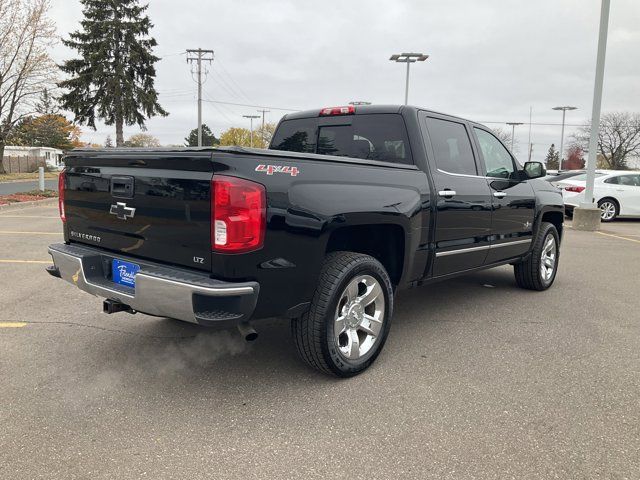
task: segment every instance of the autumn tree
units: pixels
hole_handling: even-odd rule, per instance
[[[49,0],[0,0],[0,173],[3,173],[2,160],[10,133],[21,120],[34,113],[38,95],[54,81],[55,66],[48,53],[48,48],[55,39],[55,26],[47,16],[49,5]]]
[[[259,148],[267,148],[270,143],[276,128],[276,123],[265,123],[264,128],[260,126],[254,130],[252,136],[250,130],[245,128],[232,127],[221,134],[220,141],[220,146],[231,146],[229,145]]]
[[[601,117],[598,135],[598,161],[608,169],[623,170],[628,168],[627,162],[631,159],[640,157],[640,113],[612,112],[605,114]],[[588,148],[591,127],[590,123],[580,128],[578,133],[573,136],[586,153]]]
[[[206,124],[202,124],[202,146],[214,146],[219,144],[220,142],[215,136],[211,130]],[[198,129],[196,128],[191,130],[189,134],[185,139],[185,146],[189,147],[193,147],[198,146]]]
[[[275,132],[276,124],[271,122],[269,123],[265,123],[264,128],[261,124],[254,132],[254,147],[259,148],[266,148],[268,147]]]
[[[158,93],[154,86],[156,72],[155,63],[160,59],[151,52],[158,42],[148,34],[153,26],[146,12],[148,5],[140,5],[138,0],[81,0],[84,18],[81,22],[81,30],[71,33],[70,38],[62,41],[66,46],[78,51],[80,57],[64,62],[60,69],[71,77],[58,85],[67,91],[61,97],[62,106],[75,114],[76,122],[95,128],[96,119],[102,119],[106,125],[116,125],[116,146],[124,146],[123,126],[136,124],[144,130],[146,119],[157,115],[166,116],[167,112],[158,104]]]
[[[36,117],[28,117],[24,118],[16,125],[8,138],[11,144],[22,146],[38,146],[55,148],[63,150],[68,150],[82,145],[80,138],[81,132],[79,127],[70,122],[63,116],[59,114],[47,114]]]
[[[161,145],[159,140],[155,137],[149,134],[144,133],[140,133],[131,136],[125,141],[123,146],[129,147],[146,148],[160,147]]]
[[[563,168],[566,170],[581,170],[585,168],[585,161],[583,151],[580,145],[574,144],[568,148],[567,153],[567,158],[563,162]]]
[[[555,144],[551,144],[544,162],[547,169],[552,170],[558,170],[560,161],[559,152],[555,148]]]
[[[250,130],[245,128],[232,127],[227,130],[221,134],[220,141],[220,146],[240,146],[251,147],[251,134]]]

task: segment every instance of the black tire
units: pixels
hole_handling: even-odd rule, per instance
[[[371,256],[352,252],[331,252],[326,258],[321,271],[316,291],[309,310],[300,318],[292,320],[291,325],[292,334],[300,357],[312,367],[322,372],[342,377],[350,377],[358,374],[367,369],[376,359],[383,347],[389,332],[393,310],[393,290],[389,276],[380,262]],[[381,328],[368,352],[357,359],[346,358],[339,349],[334,332],[335,321],[339,306],[338,302],[343,302],[347,287],[353,281],[357,282],[362,275],[373,277],[381,288],[384,299],[384,314]]]
[[[518,286],[525,289],[541,291],[545,290],[550,287],[553,283],[557,274],[560,252],[560,248],[559,236],[556,228],[553,224],[546,222],[542,222],[535,238],[532,251],[529,257],[524,261],[514,265],[514,271],[516,282]],[[543,259],[543,250],[550,236],[553,237],[555,243],[554,266],[550,278],[545,278],[541,270]]]
[[[615,199],[611,198],[604,198],[598,201],[598,207],[602,210],[601,217],[601,222],[610,222],[616,219],[619,214],[620,209],[619,204]],[[604,211],[602,206],[606,204],[612,205],[613,209],[613,216],[605,215],[605,211]]]

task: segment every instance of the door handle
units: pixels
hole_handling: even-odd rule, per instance
[[[456,195],[456,191],[452,190],[442,190],[438,192],[439,196],[446,198],[450,198]]]
[[[506,192],[498,191],[493,193],[493,196],[497,198],[503,198],[507,196],[507,194]]]

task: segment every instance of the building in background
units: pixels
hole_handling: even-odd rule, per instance
[[[24,170],[26,164],[28,169],[36,168],[39,166],[45,166],[50,169],[61,170],[63,166],[62,162],[63,150],[49,147],[38,147],[16,146],[6,145],[4,152],[4,157],[5,171],[12,171],[12,164],[18,164],[18,170]]]

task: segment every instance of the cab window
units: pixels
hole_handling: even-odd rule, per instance
[[[478,128],[474,128],[475,133],[482,153],[486,169],[486,175],[490,177],[508,179],[513,178],[516,171],[514,162],[509,152],[494,135],[484,130]]]
[[[429,135],[434,152],[435,161],[438,169],[448,173],[471,175],[476,176],[478,173],[469,137],[464,125],[459,123],[428,117],[426,122]]]

